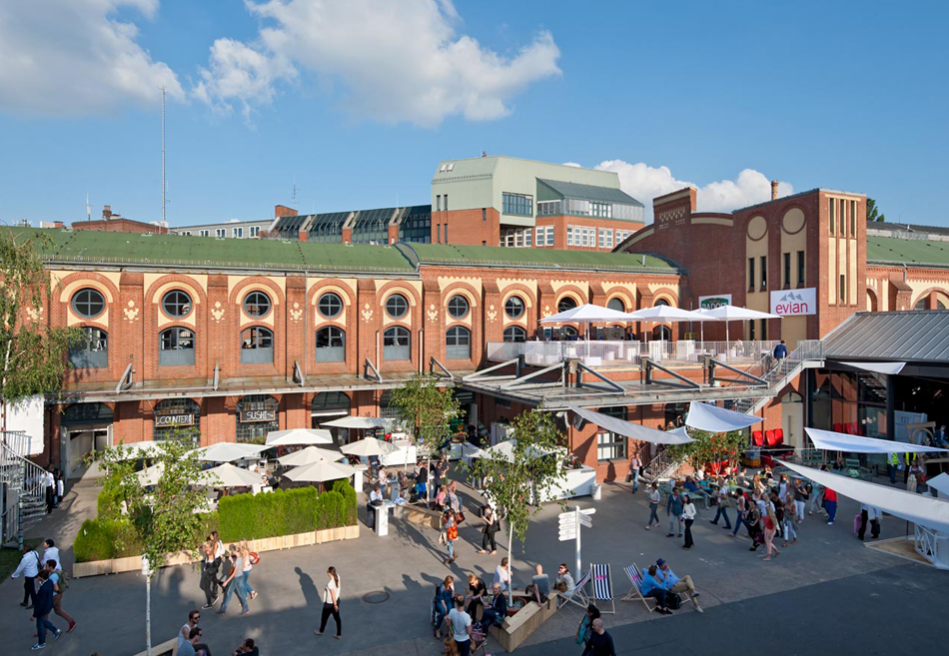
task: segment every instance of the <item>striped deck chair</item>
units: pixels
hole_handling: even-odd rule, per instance
[[[611,605],[610,613],[615,614],[615,603],[613,595],[613,589],[611,577],[611,569],[609,564],[590,564],[590,571],[592,575],[593,589],[593,594],[590,599],[595,602],[609,602]],[[604,607],[597,604],[601,608],[601,612],[607,612]]]
[[[563,608],[568,603],[572,603],[580,607],[585,610],[590,602],[590,598],[586,594],[585,589],[592,577],[592,573],[588,571],[577,583],[572,591],[559,593],[558,608]]]
[[[653,612],[657,606],[657,600],[643,595],[640,587],[642,579],[641,572],[635,563],[623,569],[630,580],[631,586],[629,593],[620,599],[623,601],[642,601],[646,607],[648,611]]]

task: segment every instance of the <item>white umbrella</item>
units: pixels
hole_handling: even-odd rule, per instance
[[[224,442],[195,450],[198,460],[210,462],[229,462],[259,455],[263,451],[271,447],[264,445],[244,444]]]
[[[571,323],[586,324],[588,328],[591,323],[614,322],[627,322],[626,313],[591,304],[584,304],[566,311],[542,319],[540,323]],[[589,330],[587,330],[587,347],[589,355]]]
[[[738,321],[764,319],[779,319],[781,315],[777,315],[745,308],[737,307],[730,305],[724,305],[713,309],[701,311],[703,316],[726,322],[726,342],[729,341],[729,322],[734,321]]]
[[[282,457],[278,458],[278,462],[283,466],[300,466],[317,462],[323,460],[333,462],[340,460],[343,456],[339,451],[335,451],[328,449],[324,449],[312,446],[309,446],[301,450]]]
[[[391,455],[400,449],[396,445],[373,438],[368,438],[344,446],[340,449],[344,454],[365,457]]]
[[[320,429],[304,429],[298,428],[287,430],[270,432],[267,436],[266,443],[267,447],[280,446],[307,445],[318,445],[333,444],[333,440],[329,431]]]
[[[142,487],[146,487],[156,485],[161,477],[164,469],[164,463],[158,463],[147,468],[137,473],[137,476]]]
[[[262,477],[245,469],[233,465],[229,463],[225,463],[216,467],[203,471],[199,477],[195,484],[216,488],[233,487],[250,487],[262,483]]]
[[[349,416],[326,422],[322,422],[320,426],[329,427],[356,429],[367,429],[386,428],[390,425],[391,421],[386,419],[367,417],[358,417]]]
[[[128,443],[121,443],[115,446],[114,449],[122,459],[135,459],[148,457],[156,454],[159,449],[159,443],[151,440]]]
[[[500,442],[482,451],[478,457],[486,457],[491,454],[498,454],[508,462],[513,462],[514,458],[514,451],[516,444],[516,438]],[[537,459],[549,455],[554,452],[541,449],[533,445],[529,445],[526,451],[528,456],[532,459]]]
[[[628,321],[643,321],[657,323],[692,321],[699,322],[718,320],[709,317],[702,313],[665,305],[660,305],[649,308],[645,308],[625,315]],[[662,333],[660,333],[660,341],[664,341],[662,337]]]
[[[297,467],[285,473],[284,476],[290,480],[298,482],[323,482],[348,478],[356,470],[348,465],[321,460],[320,461]]]

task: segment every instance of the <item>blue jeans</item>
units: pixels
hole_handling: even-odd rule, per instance
[[[887,464],[887,472],[890,480],[892,484],[896,484],[897,480],[896,479],[896,474],[897,470],[896,466],[891,464]]]
[[[59,631],[48,619],[48,614],[44,616],[36,618],[36,623],[38,638],[38,644],[42,645],[46,643],[46,632],[48,628],[55,636]]]
[[[246,601],[246,593],[241,578],[235,577],[225,589],[225,597],[219,612],[221,613],[225,613],[229,602],[233,594],[236,592],[239,601],[243,610],[249,610]]]
[[[447,540],[447,547],[448,557],[450,558],[454,558],[454,547],[453,545],[454,541],[452,540]]]
[[[824,507],[828,514],[828,521],[833,522],[835,518],[837,509],[837,501],[824,501]]]
[[[741,527],[744,523],[744,514],[742,511],[738,510],[736,515],[736,519],[733,532],[733,535],[737,535],[737,534]]]
[[[245,595],[249,595],[254,592],[248,581],[250,570],[244,570],[242,576],[242,584],[244,589]]]
[[[717,512],[715,517],[711,523],[718,525],[719,516],[725,519],[725,528],[731,528],[731,523],[727,514],[727,509],[721,506],[721,503],[718,507]]]
[[[640,474],[639,469],[635,469],[631,471],[632,475],[632,485],[633,483],[632,492],[634,493],[638,491],[638,486]]]
[[[657,525],[661,524],[657,514],[658,503],[650,503],[649,505],[650,511],[650,515],[646,526],[652,526],[654,520]]]
[[[669,517],[669,533],[675,533],[682,534],[682,520],[680,515],[670,514]],[[673,530],[676,525],[678,526],[678,531]]]

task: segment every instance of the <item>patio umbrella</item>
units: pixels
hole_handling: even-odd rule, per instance
[[[660,305],[649,308],[645,308],[625,315],[628,321],[643,321],[657,323],[692,321],[698,322],[711,321],[717,320],[706,315],[706,314],[665,305]],[[660,342],[664,341],[660,332]]]
[[[229,463],[225,463],[216,467],[203,471],[199,479],[194,484],[217,488],[230,487],[251,487],[262,483],[262,477],[245,469],[233,465]]]
[[[225,442],[216,444],[195,450],[198,460],[210,462],[218,462],[223,463],[255,456],[270,447],[264,445],[229,443]]]
[[[270,432],[267,436],[266,443],[267,447],[282,446],[305,445],[320,445],[333,444],[333,440],[329,431],[320,429],[306,429],[298,428],[287,430]]]
[[[164,463],[158,463],[147,468],[137,473],[140,485],[144,487],[152,486],[157,484],[162,475],[164,467]]]
[[[593,323],[612,322],[628,322],[627,313],[614,310],[608,308],[590,304],[584,304],[566,311],[542,319],[540,323],[572,323],[585,324],[587,328],[587,346],[589,354],[589,325]]]
[[[278,458],[278,462],[283,466],[302,466],[323,460],[333,462],[340,460],[344,456],[338,451],[309,446],[301,450]]]
[[[345,479],[352,475],[355,469],[348,465],[321,460],[320,461],[297,467],[285,473],[284,477],[296,482],[317,482],[321,483],[333,480]]]
[[[726,322],[726,342],[730,341],[728,331],[730,321],[738,321],[762,319],[777,319],[781,316],[745,308],[737,307],[730,305],[724,305],[713,309],[702,311],[702,315],[709,318]]]
[[[391,455],[400,449],[394,445],[374,438],[368,438],[344,446],[340,449],[344,454],[365,457]]]
[[[144,458],[154,454],[159,450],[159,443],[151,440],[144,441],[118,444],[114,448],[122,460]]]
[[[390,420],[368,417],[360,417],[349,416],[326,422],[322,422],[320,426],[354,429],[367,429],[386,428],[391,424]]]

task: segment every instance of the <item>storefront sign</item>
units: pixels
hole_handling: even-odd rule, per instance
[[[192,414],[174,414],[170,415],[157,415],[154,417],[155,427],[166,427],[193,426],[195,423],[195,416]]]
[[[816,314],[816,288],[806,288],[790,290],[772,291],[770,297],[772,314],[784,316],[793,316],[812,315]]]
[[[241,411],[240,420],[243,423],[254,423],[271,422],[276,419],[276,412],[273,410],[247,410],[242,412]]]
[[[703,296],[699,297],[699,309],[708,310],[732,304],[732,294],[719,294],[721,295],[707,296]]]

